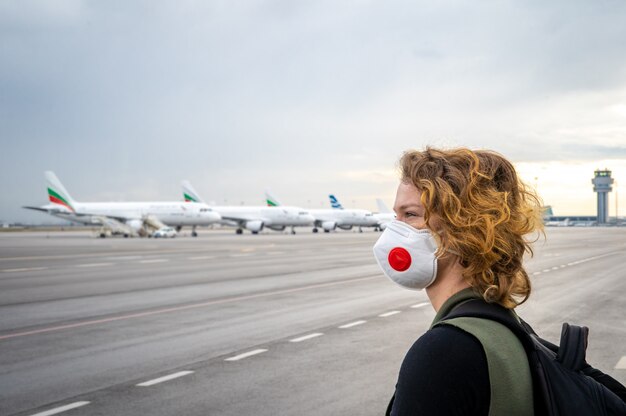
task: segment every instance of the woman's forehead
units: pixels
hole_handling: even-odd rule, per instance
[[[421,206],[421,193],[412,183],[401,182],[398,186],[396,197],[395,206],[394,208],[397,209],[404,208],[408,206]]]

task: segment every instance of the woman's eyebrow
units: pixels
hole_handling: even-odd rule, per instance
[[[422,207],[420,204],[412,203],[408,204],[405,204],[398,207],[394,207],[394,211],[404,211],[410,208],[414,208],[421,209]]]

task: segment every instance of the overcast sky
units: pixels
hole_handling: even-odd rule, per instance
[[[527,181],[537,186],[546,204],[552,205],[556,214],[595,214],[595,197],[590,182],[595,168],[609,167],[617,181],[621,207],[626,211],[626,1],[612,1],[364,1],[49,1],[1,0],[0,5],[0,221],[45,221],[48,217],[19,207],[46,203],[43,170],[54,170],[76,201],[180,200],[182,179],[188,179],[205,199],[222,204],[261,204],[267,187],[285,204],[318,207],[327,204],[327,193],[335,193],[346,206],[374,209],[376,196],[392,204],[397,182],[396,163],[403,150],[431,145],[494,149],[513,160]],[[610,201],[613,216],[615,191]]]

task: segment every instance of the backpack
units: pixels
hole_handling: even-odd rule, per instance
[[[480,299],[472,299],[455,307],[444,319],[446,320],[459,317],[472,317],[492,320],[504,325],[515,334],[522,344],[528,357],[533,383],[535,416],[547,415],[552,416],[626,416],[626,388],[616,380],[587,364],[585,357],[589,329],[563,323],[560,344],[556,346],[538,336],[531,327],[508,310],[497,304],[489,304]]]

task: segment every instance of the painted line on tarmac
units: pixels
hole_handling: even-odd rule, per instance
[[[213,259],[216,257],[214,256],[199,256],[195,257],[189,257],[186,259],[191,260],[204,260]]]
[[[423,303],[416,304],[411,306],[411,308],[415,309],[424,307],[425,306],[430,305],[430,302],[421,302]]]
[[[98,257],[110,258],[118,256],[129,258],[132,257],[142,257],[150,255],[167,254],[179,254],[192,253],[196,252],[200,254],[202,253],[206,253],[206,248],[197,248],[193,249],[187,248],[188,249],[172,250],[154,250],[138,251],[112,252],[106,253],[100,252],[98,253],[63,255],[33,256],[9,257],[0,257],[0,261],[16,261],[39,260],[58,260],[58,259]],[[137,256],[131,256],[128,254],[137,254]]]
[[[80,268],[99,267],[110,266],[114,264],[115,263],[92,263],[90,264],[80,264],[75,266],[75,267]]]
[[[157,263],[168,262],[170,261],[167,259],[150,259],[146,260],[142,260],[138,262],[140,263],[145,264],[153,263]]]
[[[367,322],[368,321],[363,320],[359,320],[359,321],[352,322],[344,325],[339,326],[338,328],[342,329],[346,329],[351,328],[356,326],[361,325]]]
[[[537,271],[531,274],[535,275],[538,275],[542,273],[547,273],[555,270],[559,270],[567,267],[577,265],[586,262],[594,260],[611,255],[616,254],[614,253],[606,253],[604,254],[587,258],[565,264],[563,264],[549,268],[544,269],[541,271]]]
[[[132,319],[161,314],[199,308],[216,305],[249,300],[304,291],[308,290],[366,281],[380,278],[379,274],[372,276],[318,284],[295,288],[280,290],[249,295],[239,296],[187,305],[161,309],[101,319],[78,322],[72,324],[62,325],[34,330],[0,335],[0,340],[8,339],[38,334],[82,327],[124,320]]]
[[[387,312],[379,315],[377,316],[381,317],[387,317],[395,315],[401,313],[401,311],[394,310],[394,311]]]
[[[158,378],[137,384],[136,386],[141,387],[147,387],[168,381],[182,377],[194,373],[193,371],[183,371],[175,373],[169,375]]]
[[[307,335],[296,338],[289,340],[289,342],[296,343],[304,341],[321,336],[324,334],[322,333],[314,333]]]
[[[626,370],[626,356],[622,356],[620,360],[618,362],[615,367],[615,369],[619,369]]]
[[[236,361],[256,355],[269,351],[266,349],[257,349],[231,357],[225,359],[225,361]]]
[[[2,272],[9,273],[15,272],[19,272],[36,271],[45,270],[48,268],[46,267],[35,267],[31,268],[23,268],[7,269],[3,269]]]
[[[70,410],[84,406],[91,403],[88,401],[80,401],[56,408],[46,411],[38,413],[31,415],[32,416],[49,416],[61,413]]]

